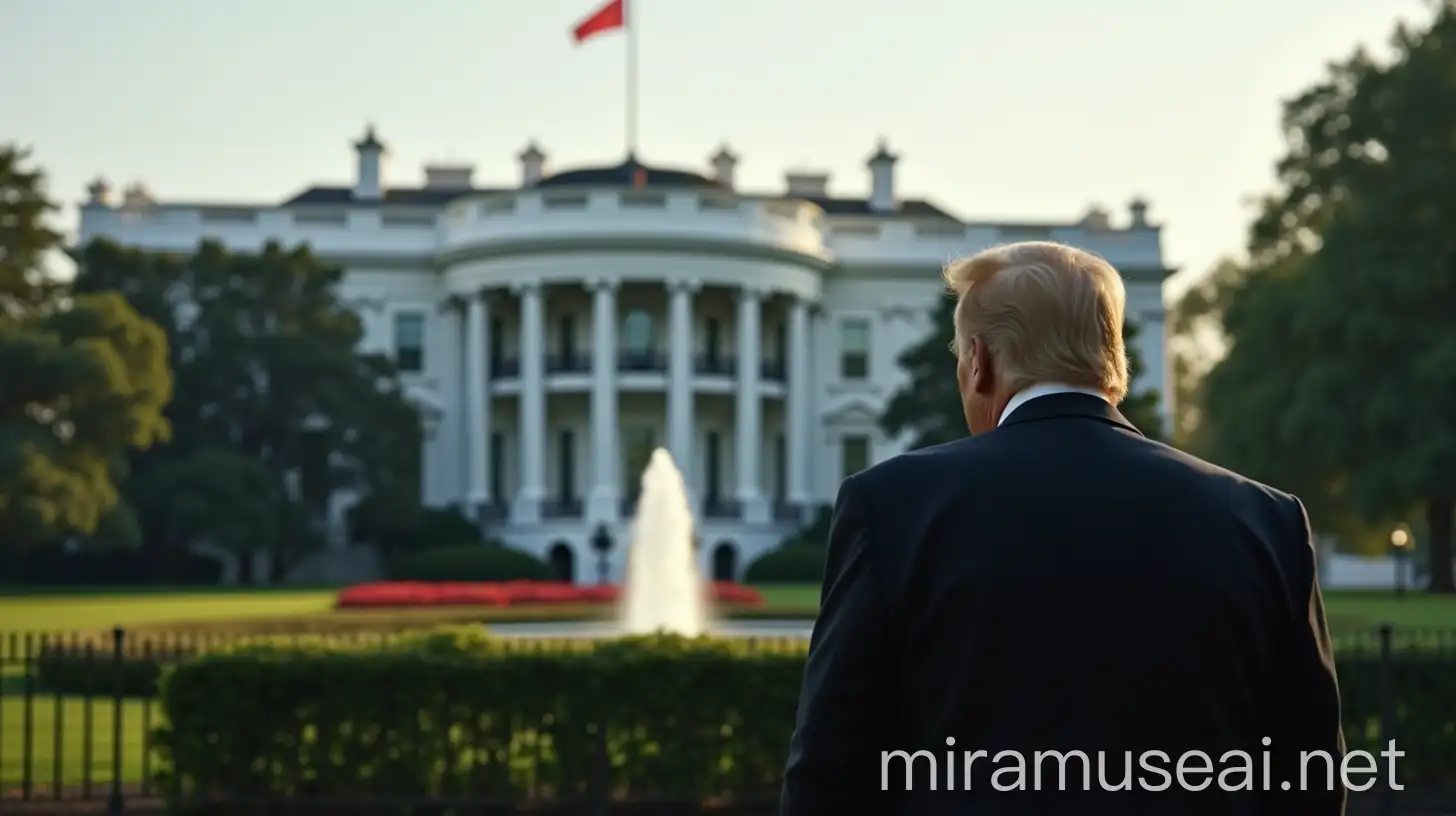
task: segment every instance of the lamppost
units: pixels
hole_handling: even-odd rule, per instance
[[[1402,523],[1391,532],[1390,541],[1393,552],[1393,561],[1395,573],[1395,594],[1402,597],[1405,593],[1406,575],[1408,571],[1409,555],[1414,543],[1414,538],[1406,524]]]
[[[608,580],[610,567],[608,559],[608,555],[614,545],[614,540],[604,524],[599,524],[590,542],[592,549],[598,554],[598,576],[599,584],[607,584]]]

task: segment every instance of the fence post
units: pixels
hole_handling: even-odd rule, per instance
[[[1379,670],[1380,674],[1379,689],[1380,699],[1379,736],[1379,744],[1382,748],[1395,738],[1396,707],[1394,683],[1393,654],[1392,641],[1393,625],[1385,622],[1379,628],[1380,657]],[[1388,780],[1382,783],[1379,806],[1382,816],[1395,816],[1394,793]]]
[[[112,788],[108,803],[108,816],[121,816],[124,809],[124,800],[122,792],[123,759],[124,741],[123,727],[124,717],[124,663],[125,629],[118,625],[113,631],[113,671]]]

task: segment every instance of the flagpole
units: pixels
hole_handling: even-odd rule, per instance
[[[636,34],[632,11],[636,0],[623,0],[623,25],[625,29],[626,44],[626,143],[628,156],[635,158],[637,149],[637,57]]]

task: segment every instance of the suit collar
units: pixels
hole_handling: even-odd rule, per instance
[[[1041,382],[1025,388],[1013,395],[1004,408],[998,421],[998,426],[1004,423],[1013,412],[1022,405],[1032,400],[1040,397],[1063,393],[1081,393],[1101,399],[1106,399],[1102,393],[1093,389],[1075,386],[1066,383],[1056,382]]]
[[[1077,392],[1058,391],[1040,395],[1036,395],[1010,410],[1000,425],[1007,426],[1060,418],[1084,418],[1097,420],[1120,426],[1140,435],[1140,431],[1118,411],[1116,407],[1101,396]]]

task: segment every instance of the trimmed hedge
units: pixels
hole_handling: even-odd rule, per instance
[[[744,581],[751,584],[822,584],[826,552],[824,548],[800,545],[783,547],[770,551],[751,563],[747,569]]]
[[[87,547],[72,551],[56,545],[37,548],[21,556],[7,555],[0,559],[0,584],[28,587],[87,587],[151,585],[157,583],[154,556],[145,550]],[[218,560],[189,553],[181,564],[181,574],[173,577],[169,583],[202,586],[216,586],[220,580],[222,568]]]
[[[497,796],[577,796],[597,777],[598,739],[606,744],[611,788],[637,795],[696,797],[773,789],[779,779],[803,669],[803,645],[798,642],[755,642],[663,637],[599,641],[552,640],[521,643],[447,633],[374,653],[345,649],[261,650],[207,656],[177,666],[163,682],[161,705],[168,724],[158,735],[167,791],[177,800],[222,797]]]
[[[397,581],[432,581],[475,582],[521,580],[551,580],[555,577],[549,565],[532,555],[498,544],[473,544],[431,549],[401,557],[390,566],[389,579]]]
[[[666,636],[605,641],[511,641],[458,631],[413,637],[370,651],[326,645],[300,650],[260,648],[202,657],[174,668],[163,683],[161,705],[168,724],[160,733],[167,791],[178,801],[228,797],[522,797],[582,795],[597,773],[598,739],[605,745],[610,789],[618,793],[691,799],[755,795],[777,789],[792,728],[807,646],[802,641],[690,640]],[[1456,656],[1418,651],[1398,654],[1390,670],[1399,747],[1407,752],[1396,766],[1403,784],[1456,782]],[[1383,671],[1378,653],[1357,649],[1339,656],[1348,747],[1379,752],[1379,694]]]

